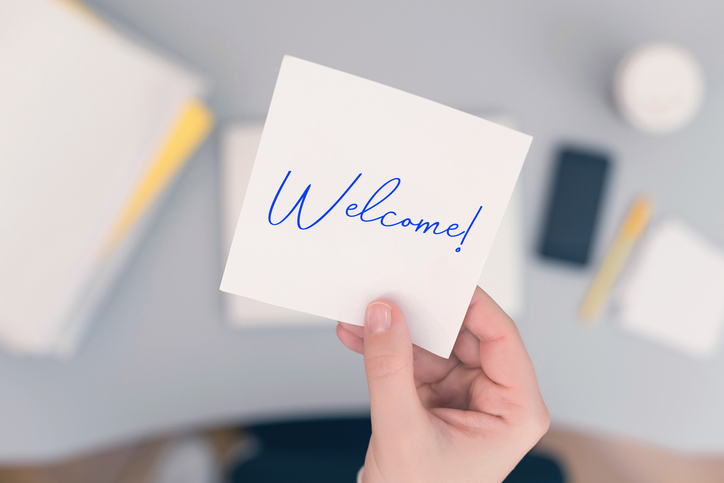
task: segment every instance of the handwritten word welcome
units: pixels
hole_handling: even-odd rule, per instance
[[[429,230],[435,235],[446,235],[452,238],[463,236],[455,251],[459,253],[467,236],[480,213],[482,206],[478,208],[466,230],[460,230],[460,224],[454,223],[439,231],[440,223],[427,221],[422,218],[418,221],[414,221],[410,218],[403,218],[394,211],[388,211],[381,215],[373,218],[368,213],[387,200],[399,187],[401,183],[400,178],[392,178],[380,186],[367,201],[361,209],[357,203],[349,204],[345,210],[346,217],[357,218],[366,223],[379,222],[382,227],[414,227],[414,231],[426,234]],[[280,221],[274,222],[271,218],[278,199],[291,173],[288,171],[275,195],[269,210],[268,219],[270,224],[276,226],[287,220],[297,210],[296,223],[299,230],[308,230],[319,223],[339,204],[361,177],[362,173],[358,174],[352,182],[339,197],[322,215],[309,225],[303,226],[301,219],[305,200],[309,194],[312,184],[308,185],[289,212]]]

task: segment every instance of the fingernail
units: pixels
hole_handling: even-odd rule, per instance
[[[391,308],[385,304],[380,302],[376,302],[368,305],[366,312],[365,321],[369,332],[372,333],[388,331],[391,326]]]

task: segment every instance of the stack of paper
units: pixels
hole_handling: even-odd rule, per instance
[[[714,355],[721,340],[724,323],[724,251],[679,220],[666,220],[655,227],[644,241],[640,255],[623,285],[619,301],[622,324],[625,329],[695,357],[709,357]]]
[[[51,0],[8,0],[0,3],[0,158],[0,342],[15,353],[40,355],[72,353],[89,319],[132,250],[143,226],[148,222],[149,209],[213,124],[207,108],[198,99],[204,90],[203,82],[196,76],[122,37],[80,8]]]

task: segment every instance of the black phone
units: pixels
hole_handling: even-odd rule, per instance
[[[610,163],[607,155],[576,149],[566,148],[561,150],[557,161],[540,251],[543,256],[585,266],[588,262],[593,238],[598,218]]]

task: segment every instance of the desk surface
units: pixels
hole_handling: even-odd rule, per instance
[[[88,2],[126,27],[203,70],[215,82],[210,104],[223,121],[261,118],[267,109],[282,54],[290,54],[375,80],[462,109],[500,109],[511,113],[535,139],[525,167],[528,315],[517,321],[533,360],[554,424],[589,428],[687,450],[724,451],[724,383],[724,352],[712,361],[697,361],[619,331],[609,316],[591,330],[576,325],[574,314],[593,272],[540,261],[534,254],[555,149],[563,141],[610,150],[616,163],[593,255],[597,263],[633,195],[646,190],[657,200],[657,216],[678,215],[720,243],[724,243],[724,145],[719,139],[724,120],[724,65],[720,56],[724,38],[724,5],[717,2],[684,0],[664,7],[655,0],[592,2],[563,1],[427,2],[397,1],[233,2],[229,0],[95,0]],[[222,321],[218,288],[223,263],[219,240],[217,139],[214,135],[198,152],[162,205],[155,225],[109,299],[78,358],[65,362],[19,359],[0,353],[0,460],[49,458],[154,432],[217,423],[294,415],[364,412],[368,403],[361,359],[338,344],[332,327],[303,330],[229,330]],[[654,38],[681,41],[702,60],[709,82],[705,108],[691,127],[681,133],[655,138],[625,126],[610,102],[610,82],[617,60],[631,47]]]

